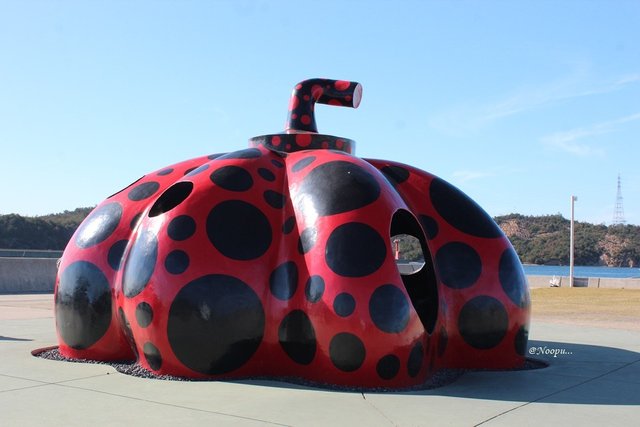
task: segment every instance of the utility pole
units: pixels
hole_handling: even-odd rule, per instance
[[[573,287],[574,277],[574,202],[577,201],[577,196],[571,195],[571,209],[570,232],[570,255],[569,278],[569,287]]]

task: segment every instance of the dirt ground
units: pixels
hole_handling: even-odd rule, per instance
[[[640,290],[622,289],[578,288],[537,288],[531,289],[532,309],[532,321],[547,321],[561,323],[621,329],[640,330]]]

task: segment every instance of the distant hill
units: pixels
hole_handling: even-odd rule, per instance
[[[569,243],[570,221],[560,215],[528,216],[517,214],[512,214],[493,218],[510,240],[523,263],[538,264],[569,265]],[[614,226],[596,225],[580,222],[574,222],[575,241],[574,252],[576,265],[600,265],[621,267],[640,266],[640,227],[632,225],[618,225]],[[409,236],[403,235],[398,239],[401,258],[407,261],[419,261],[423,259],[419,241]]]
[[[570,221],[560,215],[534,216],[524,216],[517,213],[493,218],[509,238],[520,257],[523,263],[542,264],[552,264],[569,265],[569,240]],[[619,225],[607,226],[602,224],[597,225],[581,222],[574,222],[574,253],[576,265],[601,265],[621,267],[640,266],[640,227],[633,225]]]
[[[26,217],[15,214],[0,215],[0,248],[7,249],[63,250],[78,226],[93,208],[78,208],[73,211],[66,211],[62,213],[46,215],[47,216]]]
[[[528,216],[516,214],[495,217],[494,219],[512,243],[523,263],[568,265],[569,261],[569,232],[570,222],[560,215]],[[60,213],[34,217],[24,217],[16,214],[0,215],[0,249],[28,249],[63,250],[77,227],[93,208],[86,207]],[[609,226],[575,222],[575,265],[640,266],[640,226],[624,225]],[[402,258],[411,261],[420,260],[422,253],[417,240],[402,236],[400,243],[400,251]]]

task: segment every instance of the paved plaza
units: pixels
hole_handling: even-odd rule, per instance
[[[32,350],[56,345],[53,311],[53,295],[48,294],[0,295],[0,425],[5,426],[112,426],[263,425],[325,426],[416,426],[439,425],[534,426],[601,425],[640,426],[640,331],[558,324],[534,320],[531,325],[529,351],[532,357],[550,364],[547,368],[505,372],[468,372],[449,385],[426,391],[371,393],[333,391],[270,381],[188,382],[138,378],[118,373],[109,365],[69,363],[32,357]]]

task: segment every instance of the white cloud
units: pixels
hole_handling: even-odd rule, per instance
[[[579,156],[603,155],[605,150],[576,141],[594,136],[610,133],[617,131],[622,124],[640,120],[640,112],[630,115],[607,121],[596,123],[588,127],[576,128],[570,130],[558,132],[542,137],[541,142],[546,146]]]
[[[456,135],[465,134],[476,131],[500,119],[564,101],[572,99],[616,92],[623,89],[627,86],[640,82],[640,74],[631,74],[623,76],[604,82],[586,82],[583,71],[579,70],[576,74],[569,77],[535,87],[517,89],[492,102],[484,103],[471,103],[452,108],[432,117],[429,121],[429,125],[445,133]]]

